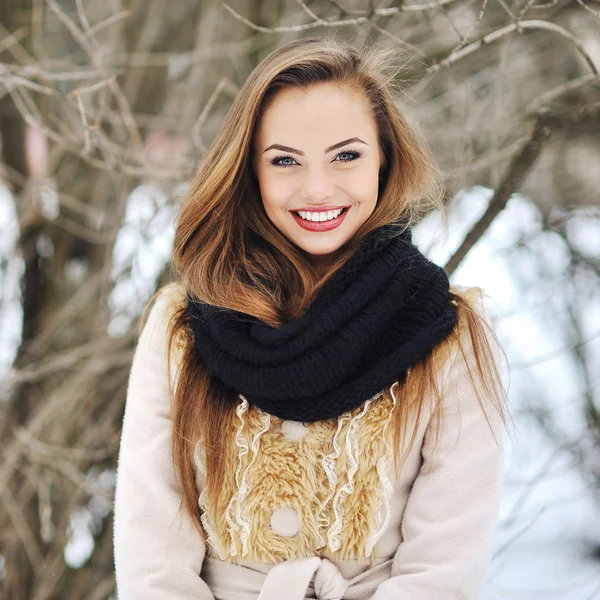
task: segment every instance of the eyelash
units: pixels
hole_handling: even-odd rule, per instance
[[[270,162],[273,166],[284,168],[295,166],[292,164],[278,164],[278,161],[285,159],[290,159],[295,160],[292,156],[288,155],[283,155],[273,158]],[[336,155],[336,158],[340,156],[346,154],[351,156],[351,158],[344,160],[339,161],[344,163],[353,161],[361,156],[360,152],[354,151],[342,151]]]

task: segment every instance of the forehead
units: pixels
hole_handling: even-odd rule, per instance
[[[278,92],[262,115],[257,127],[256,142],[260,145],[268,145],[275,142],[288,143],[314,140],[319,141],[335,142],[353,136],[374,135],[376,127],[370,104],[364,93],[348,86],[329,83],[311,85],[307,88],[285,88]]]

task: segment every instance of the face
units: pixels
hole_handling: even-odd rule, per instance
[[[368,101],[361,92],[329,83],[310,86],[306,89],[288,88],[279,91],[259,121],[254,144],[255,167],[263,205],[267,215],[274,225],[297,246],[309,253],[317,267],[326,267],[334,261],[338,250],[353,237],[356,232],[372,213],[377,201],[381,158],[376,125]]]

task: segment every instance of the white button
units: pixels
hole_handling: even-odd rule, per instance
[[[290,507],[285,507],[274,510],[271,519],[271,527],[274,532],[280,536],[289,537],[296,535],[301,527],[297,511]]]
[[[281,424],[281,430],[285,438],[292,441],[297,441],[301,439],[305,436],[307,432],[307,428],[303,422],[297,421],[288,420],[284,420]]]

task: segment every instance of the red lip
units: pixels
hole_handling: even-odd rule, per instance
[[[308,231],[319,232],[328,231],[337,228],[343,221],[349,211],[348,207],[336,218],[328,221],[319,222],[308,221],[303,219],[295,212],[291,211],[292,216],[295,219],[299,226]]]

